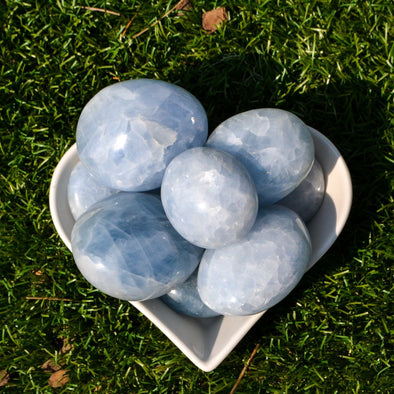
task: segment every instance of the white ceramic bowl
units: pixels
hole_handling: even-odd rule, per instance
[[[196,366],[205,371],[211,371],[220,364],[265,312],[250,316],[230,317],[217,317],[205,319],[193,318],[179,314],[172,310],[159,299],[145,301],[131,303],[158,327]],[[352,187],[350,175],[346,164],[340,153],[336,148],[327,138],[317,131],[311,128],[315,144],[316,157],[324,169],[326,184],[326,193],[321,208],[307,225],[311,235],[313,249],[311,262],[308,269],[314,265],[332,245],[343,228],[350,212],[352,197]],[[70,237],[74,222],[67,200],[67,186],[70,174],[72,170],[79,160],[75,143],[66,153],[57,165],[51,182],[49,198],[51,215],[58,234],[65,244],[71,250]]]

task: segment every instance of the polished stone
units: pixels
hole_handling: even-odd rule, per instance
[[[206,113],[200,102],[191,93],[180,87],[160,80],[136,79],[113,84],[99,91],[84,107],[78,122],[76,140],[80,159],[89,170],[100,182],[108,187],[125,191],[148,191],[159,187],[167,164],[177,155],[186,149],[204,144],[207,137],[208,125]]]
[[[298,187],[283,199],[278,202],[278,204],[283,205],[293,210],[299,214],[302,219],[306,222],[310,221],[312,217],[316,214],[322,203],[325,191],[325,183],[324,174],[321,166],[316,159],[312,168],[308,175]]]
[[[244,237],[252,227],[256,218],[258,206],[258,200],[256,190],[251,177],[242,164],[231,155],[211,148],[202,147],[188,150],[177,156],[168,166],[164,176],[161,191],[161,197],[166,214],[173,226],[185,239],[198,246],[205,248],[217,248],[236,241]]]
[[[178,284],[185,281],[197,267],[202,256],[203,250],[185,241],[173,228],[166,217],[159,198],[145,193],[125,193],[121,192],[97,203],[78,219],[72,231],[71,241],[73,254],[76,264],[84,277],[96,288],[109,295],[123,300],[138,301],[159,297],[167,293]]]
[[[313,164],[314,156],[314,146],[311,134],[308,127],[298,117],[291,113],[280,109],[256,109],[238,114],[226,120],[217,127],[209,137],[206,146],[226,151],[234,155],[243,163],[250,173],[255,183],[259,197],[260,204],[267,205],[277,202],[296,188],[308,174]]]
[[[305,225],[298,215],[289,209],[278,205],[274,205],[260,209],[258,217],[252,230],[243,240],[228,246],[215,250],[206,250],[199,266],[198,277],[198,286],[200,297],[207,306],[219,313],[225,315],[248,315],[258,313],[271,307],[287,296],[300,280],[304,273],[311,256],[311,243],[309,234]]]
[[[79,161],[72,171],[70,175],[67,192],[68,192],[68,201],[71,212],[75,220],[76,220],[94,204],[97,202],[102,200],[117,192],[116,190],[107,187],[97,182],[94,177],[90,174],[82,163]]]
[[[199,295],[197,287],[197,270],[183,283],[182,283],[165,295],[161,297],[161,300],[177,312],[193,317],[204,318],[218,316],[219,314],[206,306],[202,301]]]

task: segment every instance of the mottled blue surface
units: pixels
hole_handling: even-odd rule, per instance
[[[206,306],[202,301],[199,295],[197,287],[197,270],[183,283],[182,283],[165,295],[160,299],[173,309],[178,312],[189,316],[203,318],[218,316],[219,314]]]
[[[93,175],[102,183],[108,187],[126,191],[147,191],[160,187],[165,168],[172,158],[186,149],[204,144],[207,137],[208,125],[205,111],[200,102],[190,93],[178,86],[160,80],[136,79],[113,84],[99,91],[85,106],[78,120],[76,140],[80,159]]]
[[[94,177],[90,174],[82,163],[78,162],[74,168],[70,175],[68,186],[68,202],[74,219],[76,220],[94,204],[97,202],[102,200],[117,192],[116,190],[107,187],[97,182]]]
[[[203,147],[188,150],[177,156],[168,166],[164,176],[161,191],[162,203],[168,218],[174,227],[184,238],[197,245],[204,248],[217,248],[236,241],[245,236],[253,225],[257,214],[258,204],[256,189],[250,176],[244,167],[230,154],[210,148]]]
[[[186,280],[197,267],[202,255],[203,250],[185,241],[172,227],[166,217],[159,198],[156,196],[143,193],[126,193],[120,192],[96,204],[80,217],[73,228],[71,240],[74,259],[83,276],[94,286],[106,294],[123,300],[138,301],[159,297],[167,293],[178,284]]]
[[[278,202],[278,204],[283,205],[297,212],[304,221],[307,222],[316,214],[322,203],[325,191],[325,185],[324,174],[321,166],[315,158],[314,164],[308,175],[298,187],[283,199]]]
[[[243,240],[220,249],[205,251],[199,267],[198,276],[198,288],[201,298],[206,305],[217,312],[224,315],[248,315],[258,313],[271,307],[283,299],[296,285],[303,275],[311,256],[311,243],[309,234],[304,224],[297,214],[285,207],[273,205],[268,207],[260,209],[258,217],[252,230]]]
[[[314,158],[314,146],[311,134],[308,127],[296,116],[289,112],[278,109],[257,109],[238,114],[226,120],[217,127],[210,136],[207,142],[207,146],[226,151],[234,155],[243,163],[250,173],[256,185],[261,205],[270,204],[277,202],[297,187],[307,175],[312,166]]]

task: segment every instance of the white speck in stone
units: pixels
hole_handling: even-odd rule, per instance
[[[120,150],[124,149],[125,146],[127,141],[127,134],[119,134],[115,139],[114,146],[114,150]]]

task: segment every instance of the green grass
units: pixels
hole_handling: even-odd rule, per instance
[[[361,1],[351,0],[193,1],[193,9],[182,16],[174,12],[136,39],[132,36],[159,19],[177,1],[40,1],[7,0],[0,4],[0,180],[0,370],[9,371],[9,381],[0,390],[7,393],[53,392],[48,383],[49,373],[42,370],[41,365],[51,357],[68,370],[70,381],[56,392],[165,393],[206,393],[229,392],[256,345],[261,345],[236,391],[240,393],[389,393],[393,387],[392,287],[394,251],[393,151],[394,141],[394,13],[392,0]],[[186,88],[199,98],[207,110],[211,130],[224,119],[240,111],[260,107],[278,107],[292,111],[332,140],[344,156],[351,171],[354,189],[354,204],[348,223],[336,243],[287,298],[263,317],[215,371],[206,374],[199,370],[154,326],[129,304],[106,296],[90,287],[77,270],[70,253],[60,240],[51,221],[48,205],[48,190],[53,170],[61,157],[75,141],[75,127],[81,109],[98,90],[116,81],[142,77],[163,79]],[[210,36],[201,29],[202,12],[225,5],[231,19]],[[81,5],[117,11],[120,16],[84,9]],[[60,352],[65,338],[73,343],[70,351]],[[135,15],[134,21],[122,38],[126,24]],[[43,297],[37,301],[26,297]]]

